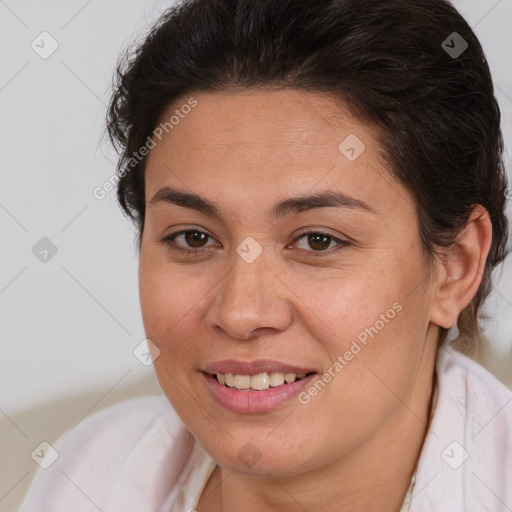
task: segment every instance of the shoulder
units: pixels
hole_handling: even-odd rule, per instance
[[[438,378],[438,395],[431,424],[427,433],[418,464],[416,483],[417,488],[424,489],[412,502],[411,511],[436,510],[442,511],[461,510],[473,511],[482,510],[502,510],[503,503],[512,503],[512,391],[481,365],[445,343],[438,351],[436,370]]]
[[[466,406],[466,413],[481,412],[499,407],[495,412],[500,413],[497,421],[512,422],[512,390],[507,387],[482,365],[454,349],[450,344],[440,347],[436,368],[441,382],[453,389],[457,394],[464,394],[464,402]],[[506,406],[510,403],[510,407]]]
[[[178,479],[181,469],[185,464],[192,449],[194,440],[164,395],[129,399],[92,414],[73,427],[46,450],[54,450],[58,458],[45,469],[39,468],[19,512],[31,512],[77,510],[81,512],[103,510],[153,510],[156,503],[164,500]]]
[[[499,463],[505,454],[510,461],[502,466],[510,471],[509,476],[512,480],[512,390],[507,387],[482,365],[448,345],[441,348],[438,355],[437,372],[439,377],[440,403],[444,418],[452,424],[458,424],[464,431],[464,438],[467,445],[471,447],[475,454],[481,454],[486,458],[491,454],[496,455],[495,463]]]

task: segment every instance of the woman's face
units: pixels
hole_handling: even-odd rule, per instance
[[[184,107],[188,98],[174,104],[162,120],[177,116],[150,151],[146,167],[146,212],[140,259],[140,298],[146,335],[160,352],[153,365],[163,391],[189,430],[221,465],[237,472],[289,475],[320,468],[358,450],[393,422],[418,421],[430,383],[437,332],[430,319],[434,294],[422,254],[416,213],[411,196],[386,171],[373,130],[348,114],[325,95],[288,90],[279,92],[196,94],[193,108]],[[208,375],[213,364],[228,360],[250,363],[259,360],[275,361],[274,373],[288,365],[316,373],[293,385],[285,384],[258,391],[231,391]],[[217,208],[207,210],[185,196],[165,199],[164,187],[186,194],[195,194]],[[264,366],[243,370],[243,365],[234,374],[263,374]],[[245,387],[251,380],[241,375],[234,382]],[[265,377],[251,381],[267,386]],[[185,230],[173,240],[164,238]],[[313,198],[328,193],[327,199]]]

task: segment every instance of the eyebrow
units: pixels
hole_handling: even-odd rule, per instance
[[[377,213],[371,206],[360,200],[340,192],[332,191],[326,191],[312,195],[288,198],[275,204],[266,214],[271,220],[277,220],[293,213],[299,213],[309,210],[328,207],[338,207],[350,209],[359,209],[376,215]],[[207,215],[223,218],[220,208],[213,202],[194,193],[182,191],[166,186],[157,191],[149,203],[151,207],[163,202],[174,204],[182,207],[194,209]]]

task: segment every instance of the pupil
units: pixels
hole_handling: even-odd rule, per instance
[[[197,242],[205,239],[207,235],[203,233],[196,231],[188,231],[185,236],[188,244],[193,247],[201,247],[201,245],[193,245]]]
[[[308,240],[309,243],[311,247],[315,250],[319,250],[327,248],[329,245],[328,241],[330,237],[322,234],[312,234],[314,235],[309,235]],[[318,244],[316,243],[320,243],[321,247],[317,249],[315,249],[315,244]],[[327,240],[327,244],[325,244],[326,242]]]

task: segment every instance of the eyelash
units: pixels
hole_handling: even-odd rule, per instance
[[[350,243],[344,240],[339,239],[325,232],[319,231],[305,231],[307,232],[300,233],[294,241],[295,242],[307,235],[322,235],[327,237],[333,241],[337,242],[338,246],[327,250],[317,251],[300,250],[300,252],[304,252],[311,253],[311,256],[316,257],[329,256],[338,251],[341,250],[350,245]],[[198,229],[188,229],[173,233],[162,239],[161,242],[172,250],[184,254],[190,254],[199,255],[210,250],[208,248],[192,249],[185,249],[172,244],[175,238],[183,234],[191,232],[204,234],[211,238],[211,236],[204,232]]]

